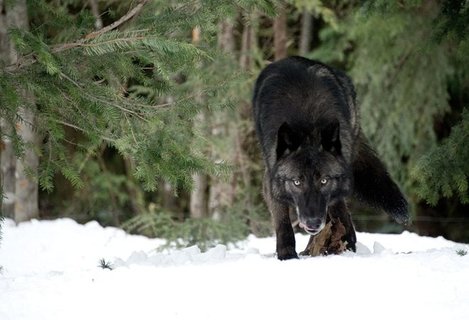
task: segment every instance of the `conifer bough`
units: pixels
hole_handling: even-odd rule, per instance
[[[99,30],[90,33],[86,35],[81,39],[75,42],[55,45],[51,47],[51,53],[57,53],[79,47],[87,46],[87,41],[95,38],[118,27],[135,16],[141,11],[143,7],[149,0],[140,0],[138,4],[126,14],[116,21],[105,27]],[[5,68],[6,72],[13,72],[24,67],[29,66],[37,61],[33,53],[18,59],[17,63],[16,63]]]

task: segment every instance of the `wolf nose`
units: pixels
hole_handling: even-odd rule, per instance
[[[320,229],[322,224],[322,220],[318,218],[314,218],[312,219],[308,219],[307,224],[306,222],[306,227],[309,229],[314,230],[318,230]]]
[[[319,233],[324,226],[321,219],[317,218],[313,218],[306,221],[305,222],[307,223],[301,223],[300,221],[300,227],[301,227],[308,233],[312,235]]]

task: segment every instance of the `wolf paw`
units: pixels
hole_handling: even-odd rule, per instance
[[[347,240],[346,242],[345,240],[346,248],[349,251],[356,252],[356,243],[354,242],[350,242],[350,244]]]
[[[277,258],[280,260],[298,259],[298,256],[295,250],[290,248],[286,248],[284,249],[278,250],[277,254]]]

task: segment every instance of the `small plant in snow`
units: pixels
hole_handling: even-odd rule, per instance
[[[99,267],[103,269],[106,269],[113,270],[113,266],[112,266],[111,262],[107,261],[103,258],[101,259],[100,259],[99,263]]]
[[[459,256],[463,256],[467,255],[468,251],[464,249],[457,249],[456,252]]]

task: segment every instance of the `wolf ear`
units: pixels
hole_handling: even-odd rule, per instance
[[[280,127],[278,131],[277,138],[277,146],[276,150],[277,158],[278,159],[287,154],[296,150],[300,145],[300,138],[298,134],[296,134],[288,124],[289,123],[284,122]]]
[[[321,145],[323,149],[335,155],[341,155],[340,129],[340,125],[339,121],[335,120],[330,123],[323,128],[321,132]]]

